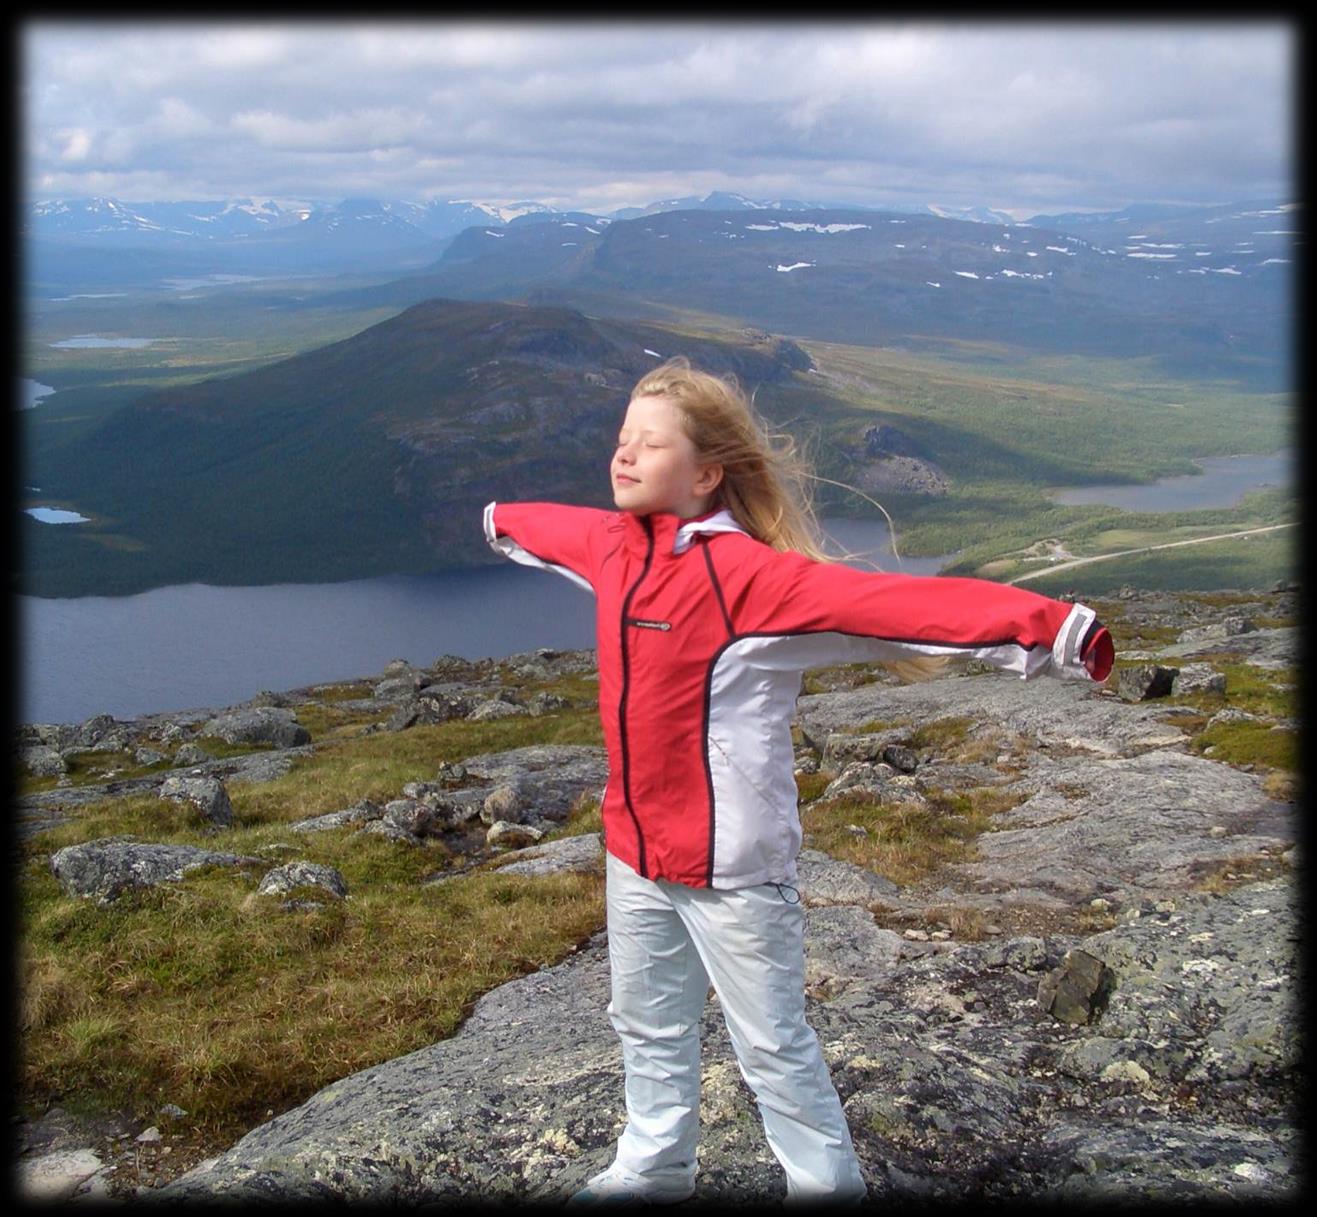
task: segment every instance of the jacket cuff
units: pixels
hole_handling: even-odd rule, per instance
[[[1075,603],[1056,636],[1052,649],[1055,672],[1063,677],[1086,679],[1101,682],[1109,675],[1114,661],[1114,646],[1107,630],[1097,620],[1095,612],[1087,606]]]

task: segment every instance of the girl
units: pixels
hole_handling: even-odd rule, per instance
[[[608,1013],[623,1046],[627,1121],[611,1167],[594,1177],[571,1202],[677,1202],[694,1193],[700,1086],[699,1028],[710,982],[717,994],[743,1076],[757,1099],[769,1145],[786,1172],[788,1201],[858,1201],[866,1190],[844,1116],[816,1036],[805,1020],[803,910],[793,884],[801,838],[790,727],[803,670],[817,665],[864,660],[935,665],[951,654],[970,654],[1027,678],[1043,673],[1103,681],[1113,665],[1113,643],[1090,609],[984,580],[868,573],[824,560],[790,452],[775,447],[735,382],[701,373],[675,358],[643,377],[632,392],[610,468],[616,512],[544,503],[489,504],[484,515],[490,545],[513,560],[562,573],[596,594],[600,711],[611,769],[602,808],[606,857],[606,904],[612,990]]]

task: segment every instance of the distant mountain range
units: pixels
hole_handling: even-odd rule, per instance
[[[250,237],[299,227],[307,223],[324,232],[344,225],[415,230],[420,239],[444,239],[472,225],[510,222],[541,217],[585,216],[594,221],[630,219],[672,210],[778,210],[855,209],[855,205],[790,199],[758,201],[736,193],[713,192],[705,196],[687,196],[601,213],[567,212],[539,202],[490,203],[467,200],[438,200],[425,203],[354,198],[333,202],[305,202],[252,198],[216,201],[126,203],[108,197],[42,201],[28,205],[22,234],[36,240],[122,239],[211,241]],[[859,210],[905,211],[997,223],[1012,223],[1007,214],[989,209],[874,205]]]
[[[39,201],[28,205],[20,232],[28,246],[26,279],[31,291],[60,290],[68,286],[142,286],[166,276],[212,273],[336,273],[378,269],[385,259],[399,270],[437,259],[450,240],[471,226],[506,226],[546,219],[575,219],[599,225],[677,210],[738,210],[801,211],[838,205],[794,200],[757,201],[738,194],[717,191],[703,197],[674,198],[603,214],[564,211],[535,201],[501,203],[443,199],[426,203],[357,198],[326,203],[252,198],[217,201],[127,203],[106,197]],[[983,208],[949,209],[930,205],[898,211],[1010,224],[1009,216]]]
[[[31,205],[24,228],[24,278],[30,298],[158,287],[210,277],[397,275],[396,282],[364,291],[359,298],[402,307],[432,297],[537,301],[614,315],[659,317],[666,306],[702,309],[792,334],[870,343],[912,333],[1018,342],[1034,348],[1168,356],[1181,367],[1235,366],[1242,360],[1287,369],[1292,317],[1289,296],[1299,206],[1281,200],[1209,206],[1133,206],[1116,212],[1040,215],[1020,224],[989,210],[840,208],[788,199],[765,201],[717,192],[603,214],[561,211],[533,201],[504,204],[455,199],[424,204],[360,199],[317,205],[262,199],[219,202],[126,204],[105,198],[46,202]]]
[[[660,319],[684,308],[735,318],[787,335],[864,344],[903,344],[929,337],[1005,342],[1030,350],[1160,359],[1178,374],[1243,376],[1257,383],[1288,377],[1293,315],[1290,293],[1295,218],[1286,204],[1245,204],[1142,216],[1115,212],[1067,230],[1057,226],[973,222],[924,214],[846,210],[663,210],[630,220],[599,221],[550,215],[465,229],[450,241],[438,261],[384,284],[345,294],[355,304],[403,306],[433,297],[520,300],[577,308],[592,314]]]

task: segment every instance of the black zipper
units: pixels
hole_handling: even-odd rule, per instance
[[[622,758],[622,778],[624,799],[635,828],[638,844],[639,875],[648,879],[644,838],[633,804],[630,787],[630,770],[626,720],[626,708],[629,690],[630,674],[630,660],[628,644],[628,627],[632,622],[629,611],[631,601],[649,571],[654,551],[654,537],[650,520],[646,516],[642,518],[647,538],[647,551],[641,573],[624,597],[621,612],[621,627],[622,688],[619,705],[619,735]]]

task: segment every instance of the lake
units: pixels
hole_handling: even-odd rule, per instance
[[[1295,453],[1291,448],[1276,453],[1193,458],[1204,473],[1168,477],[1149,484],[1097,484],[1052,492],[1056,501],[1069,505],[1109,505],[1133,512],[1165,512],[1233,506],[1248,492],[1270,486],[1295,486]]]
[[[18,403],[18,409],[26,409],[33,408],[39,404],[41,399],[54,393],[55,389],[30,378],[19,378]]]
[[[149,713],[227,706],[248,700],[262,690],[283,691],[307,685],[378,675],[393,658],[427,666],[445,653],[472,659],[548,647],[567,649],[593,647],[593,598],[564,578],[510,563],[434,576],[395,576],[336,583],[233,587],[192,584],[160,588],[132,596],[49,599],[18,597],[18,636],[21,678],[17,716],[23,722],[79,722],[102,712],[123,719]],[[887,548],[887,528],[881,521],[831,520],[828,532],[845,551],[888,570],[934,575],[947,558],[908,559],[899,565]]]
[[[82,335],[47,344],[52,348],[61,349],[141,349],[161,340],[154,338],[106,338],[96,335]]]
[[[152,712],[228,706],[261,692],[377,675],[395,657],[426,666],[445,653],[473,659],[541,648],[592,647],[593,599],[562,578],[509,564],[436,576],[399,576],[328,584],[225,587],[195,584],[162,588],[133,596],[53,600],[19,597],[20,721],[75,722],[103,712],[124,719]],[[1174,477],[1146,486],[1092,486],[1061,491],[1056,497],[1066,503],[1105,503],[1135,511],[1168,511],[1231,505],[1250,489],[1269,484],[1294,485],[1294,452],[1203,459],[1204,474]],[[948,557],[895,561],[888,546],[888,531],[883,521],[830,520],[826,528],[842,552],[886,570],[935,575]]]

